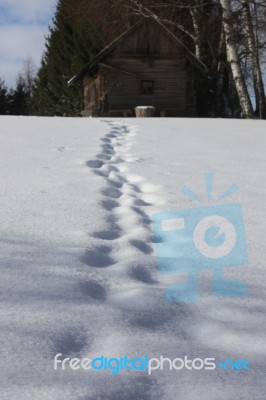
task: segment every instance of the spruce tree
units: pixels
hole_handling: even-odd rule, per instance
[[[20,74],[17,79],[16,88],[11,92],[10,97],[10,114],[13,115],[29,115],[29,107],[30,97],[28,92],[27,89],[24,78]]]
[[[33,102],[33,112],[38,115],[74,116],[78,116],[82,108],[82,102],[81,91],[67,85],[68,80],[79,71],[100,48],[95,42],[95,37],[92,37],[92,33],[90,29],[85,30],[79,23],[73,4],[70,0],[60,0],[58,4],[52,26],[49,31],[49,35],[46,41],[46,48],[42,60],[41,67],[38,73],[36,87],[34,91]]]
[[[8,115],[10,112],[10,94],[6,85],[3,79],[1,77],[0,79],[0,115]]]

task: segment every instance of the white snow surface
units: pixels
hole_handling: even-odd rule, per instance
[[[0,117],[0,277],[0,341],[1,345],[0,400],[177,400],[265,400],[266,323],[265,302],[266,292],[265,265],[266,243],[265,239],[266,191],[266,123],[257,121],[177,119],[84,119]],[[212,271],[200,273],[200,300],[195,303],[169,303],[164,300],[164,288],[187,279],[185,274],[163,275],[158,272],[151,220],[153,213],[191,208],[199,206],[180,192],[185,183],[206,200],[204,172],[215,173],[214,199],[224,192],[233,182],[237,182],[240,190],[225,202],[243,205],[250,264],[242,268],[225,268],[225,276],[241,280],[248,285],[249,295],[245,298],[216,298],[212,292]],[[214,357],[218,360],[245,359],[251,362],[251,371],[159,370],[148,376],[147,371],[123,371],[114,377],[109,371],[54,370],[54,355],[61,353],[66,357],[141,357],[145,355],[152,357]]]

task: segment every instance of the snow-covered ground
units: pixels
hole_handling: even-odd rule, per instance
[[[266,123],[257,121],[165,119],[78,119],[2,117],[0,121],[0,305],[0,400],[177,400],[247,400],[265,400],[266,316],[265,242],[266,190]],[[217,198],[235,181],[240,189],[223,203],[239,203],[243,206],[249,259],[248,266],[224,269],[226,277],[240,280],[248,286],[248,298],[216,298],[212,289],[212,271],[201,271],[200,276],[200,299],[194,303],[164,301],[164,288],[186,281],[186,274],[163,275],[158,272],[152,222],[154,213],[190,209],[199,205],[180,192],[185,184],[207,202],[204,175],[207,171],[214,173],[213,199]],[[59,352],[63,358],[130,357],[206,358],[214,358],[220,362],[242,359],[251,363],[250,370],[224,370],[218,367],[214,370],[156,370],[149,376],[147,371],[122,371],[115,376],[109,371],[54,369],[54,358]]]

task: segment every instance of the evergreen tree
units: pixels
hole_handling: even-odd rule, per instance
[[[5,84],[4,80],[1,78],[0,79],[0,115],[8,115],[10,112],[10,94],[6,85]]]
[[[10,94],[10,114],[13,115],[29,115],[29,105],[30,97],[28,92],[27,89],[24,78],[20,74],[17,79],[17,82],[15,90],[12,90]]]
[[[58,4],[53,23],[46,41],[46,48],[42,60],[41,67],[38,74],[36,86],[33,97],[33,109],[35,114],[39,115],[78,116],[82,108],[82,102],[81,91],[67,85],[68,80],[79,71],[100,48],[96,43],[96,39],[90,29],[84,29],[77,19],[77,14],[72,1],[68,0],[60,0]]]

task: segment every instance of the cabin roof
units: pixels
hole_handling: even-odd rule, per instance
[[[155,21],[167,34],[170,37],[175,41],[177,45],[182,47],[184,51],[186,58],[189,59],[192,64],[193,65],[202,72],[207,72],[208,70],[207,66],[201,61],[198,59],[194,53],[190,51],[188,47],[174,34],[157,18],[152,16],[153,17],[145,17],[140,20],[114,40],[101,51],[89,62],[79,71],[79,73],[74,76],[68,81],[68,85],[71,85],[81,78],[86,73],[93,67],[99,63],[107,55],[114,49],[127,37],[134,32],[143,24],[149,19]]]

